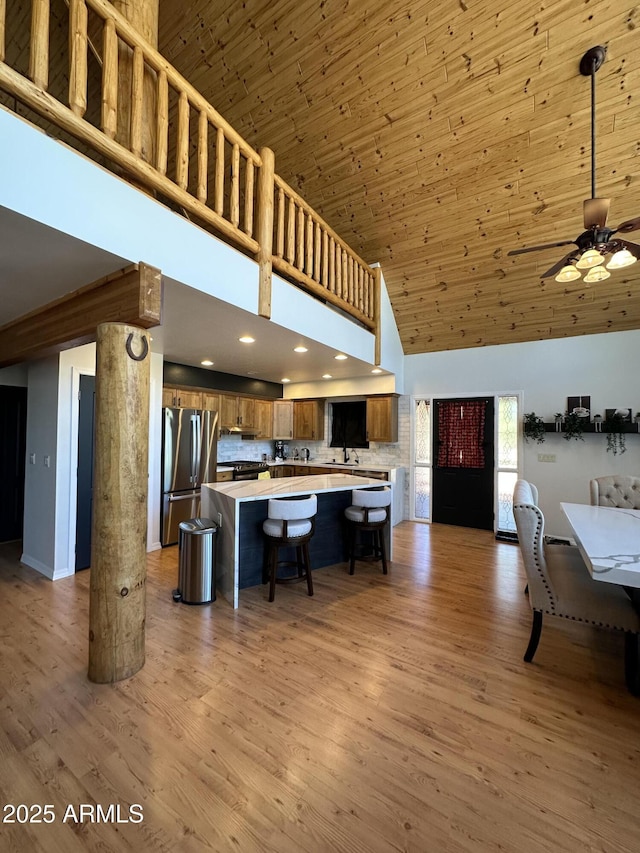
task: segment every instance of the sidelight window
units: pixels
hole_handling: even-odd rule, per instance
[[[506,395],[498,397],[498,418],[497,441],[497,535],[511,538],[516,532],[512,499],[513,491],[518,475],[518,420],[519,400],[517,395]]]
[[[426,521],[430,520],[431,474],[431,407],[430,400],[420,398],[414,400],[413,419],[412,417],[413,433],[412,453],[413,461],[413,482],[411,516],[413,520]]]

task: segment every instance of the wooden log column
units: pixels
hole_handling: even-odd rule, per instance
[[[271,319],[272,266],[274,205],[274,187],[275,159],[273,151],[263,146],[259,151],[262,162],[258,175],[256,211],[257,217],[256,238],[259,245],[257,256],[259,268],[258,312],[260,316]]]
[[[142,56],[136,56],[129,46],[119,40],[118,45],[118,95],[116,140],[148,163],[155,164],[156,138],[157,83],[156,74],[148,67],[142,68]],[[113,5],[151,46],[157,49],[158,41],[159,0],[113,0]]]
[[[114,323],[98,325],[96,354],[95,458],[90,593],[88,679],[100,683],[110,683],[130,677],[143,666],[145,657],[146,581],[146,556],[150,358],[147,331],[134,326]]]

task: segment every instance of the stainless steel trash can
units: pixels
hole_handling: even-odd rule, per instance
[[[178,588],[174,593],[174,600],[190,604],[203,604],[216,600],[216,567],[215,548],[217,525],[213,520],[206,518],[195,518],[179,523],[179,565]]]

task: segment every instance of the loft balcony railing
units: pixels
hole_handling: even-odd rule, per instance
[[[260,268],[259,314],[270,317],[271,269],[346,313],[376,334],[376,354],[380,348],[380,272],[363,261],[275,171],[274,153],[266,147],[256,152],[183,76],[178,73],[107,0],[0,0],[0,88],[44,119],[48,130],[69,135],[99,158],[105,166],[181,210],[258,261]]]

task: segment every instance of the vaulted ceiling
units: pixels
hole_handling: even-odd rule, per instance
[[[616,0],[511,0],[507,3],[490,0],[250,0],[161,0],[159,49],[253,146],[274,149],[277,169],[367,261],[381,263],[406,354],[636,328],[640,327],[640,262],[593,286],[580,281],[564,284],[539,277],[569,250],[564,247],[508,258],[509,249],[576,238],[582,231],[582,201],[590,196],[590,80],[579,73],[581,55],[594,44],[607,46],[607,59],[597,75],[597,195],[612,197],[609,226],[640,215],[640,53],[636,28],[640,23],[640,7]]]

